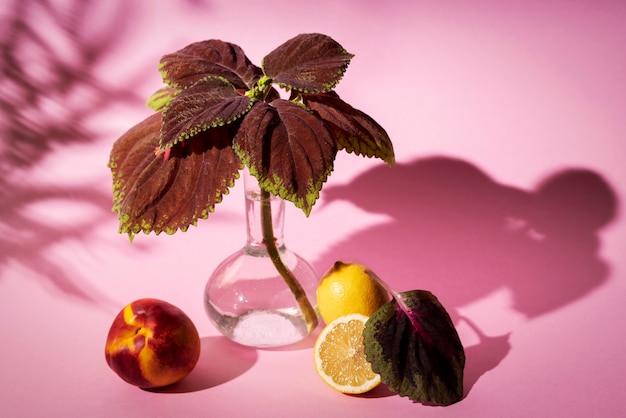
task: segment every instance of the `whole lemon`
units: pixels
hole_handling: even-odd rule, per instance
[[[318,286],[316,295],[319,312],[324,322],[328,324],[341,316],[358,313],[367,316],[371,315],[390,299],[388,293],[368,274],[369,270],[365,265],[356,263],[345,263],[337,260],[322,278]]]

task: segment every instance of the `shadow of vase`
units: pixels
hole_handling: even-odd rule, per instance
[[[462,160],[445,157],[429,157],[390,168],[380,165],[362,174],[346,185],[325,187],[323,208],[338,200],[346,201],[368,212],[389,215],[390,221],[355,233],[334,244],[316,260],[315,267],[321,272],[338,260],[365,263],[395,290],[425,289],[435,293],[457,324],[461,320],[459,309],[505,287],[512,295],[512,309],[530,319],[554,311],[582,298],[604,283],[608,276],[608,267],[598,256],[599,244],[598,231],[614,218],[617,206],[616,196],[606,181],[598,174],[586,169],[569,169],[555,173],[539,184],[535,190],[527,191],[497,183],[476,167]],[[490,338],[473,325],[479,337],[479,345],[468,352],[469,370],[472,374],[466,380],[466,385],[473,386],[478,377],[499,364],[509,351],[509,334]]]

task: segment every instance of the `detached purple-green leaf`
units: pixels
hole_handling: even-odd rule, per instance
[[[392,300],[375,312],[368,320],[363,334],[367,360],[371,363],[373,371],[381,375],[381,380],[392,390],[417,402],[434,405],[449,405],[463,399],[463,372],[465,364],[464,350],[455,328],[446,310],[431,292],[420,290],[399,293],[400,300]]]
[[[278,84],[298,91],[313,93],[328,92],[336,86],[342,77],[353,55],[349,53],[338,43],[327,35],[313,33],[311,34],[300,34],[282,44],[264,58],[262,65],[264,73]]]

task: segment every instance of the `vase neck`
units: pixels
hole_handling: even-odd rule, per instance
[[[262,221],[261,200],[261,192],[257,180],[244,169],[243,178],[244,176],[245,201],[247,228],[247,237],[245,249],[247,252],[260,253],[266,253],[266,248],[263,239]],[[283,239],[284,217],[284,200],[271,194],[271,209],[273,232],[277,247],[281,250],[284,246]]]

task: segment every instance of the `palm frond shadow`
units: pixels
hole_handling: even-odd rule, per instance
[[[98,226],[112,219],[110,185],[91,184],[77,175],[71,180],[47,181],[44,185],[33,173],[52,155],[70,146],[87,146],[103,139],[92,127],[92,119],[113,106],[126,105],[139,106],[145,100],[132,93],[132,88],[144,74],[129,74],[126,80],[102,80],[98,74],[102,63],[119,52],[124,45],[125,28],[136,23],[142,12],[135,3],[122,1],[100,2],[93,0],[71,0],[67,2],[48,0],[12,1],[1,18],[0,45],[0,153],[0,278],[10,265],[18,265],[62,293],[93,302],[100,297],[95,289],[89,289],[81,277],[62,260],[57,260],[49,253],[50,249],[66,240],[76,240],[86,247]],[[57,223],[29,215],[31,206],[44,205],[49,201],[62,202],[69,207],[87,207],[92,219],[77,222]],[[203,1],[190,2],[191,7],[206,7]],[[106,165],[107,154],[97,164]]]

